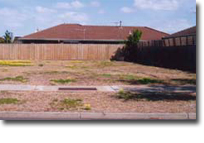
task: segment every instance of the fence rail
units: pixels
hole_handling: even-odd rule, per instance
[[[185,35],[187,36],[172,37],[166,38],[161,39],[163,40],[157,40],[147,41],[139,42],[138,45],[139,48],[146,47],[151,47],[155,46],[159,47],[157,46],[162,47],[167,47],[182,46],[191,46],[196,45],[196,35]]]
[[[0,44],[0,60],[109,60],[114,55],[118,48],[120,48],[124,46],[116,44],[114,45],[106,44]]]

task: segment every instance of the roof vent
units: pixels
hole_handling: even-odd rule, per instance
[[[120,29],[124,28],[122,26],[122,21],[120,21],[119,24]]]
[[[37,28],[35,32],[36,32],[36,33],[40,31],[38,28]]]

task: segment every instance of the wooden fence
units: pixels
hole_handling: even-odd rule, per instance
[[[0,44],[0,60],[109,60],[114,55],[118,48],[120,48],[124,45],[112,44]]]
[[[138,43],[138,47],[142,48],[143,47],[155,47],[153,46],[159,47],[157,46],[162,47],[166,47],[181,46],[189,46],[196,45],[196,35],[187,35],[185,36],[173,37],[165,38],[161,39],[163,40],[158,40],[146,41],[140,42]]]
[[[158,47],[160,46],[154,47],[138,48],[136,61],[138,63],[147,65],[163,67],[168,68],[184,70],[189,71],[196,72],[196,47],[195,45],[193,46],[182,46],[162,47]]]
[[[155,41],[141,42],[138,45],[137,51],[137,55],[135,55],[136,59],[135,61],[138,63],[149,65],[157,66],[161,67],[177,69],[190,71],[195,72],[196,72],[196,35],[186,35],[188,36],[172,37],[166,38],[162,40]]]

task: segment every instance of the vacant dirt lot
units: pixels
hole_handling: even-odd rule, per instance
[[[19,63],[13,65],[8,63],[3,65],[2,66],[0,62],[0,84],[19,84],[42,85],[103,85],[125,85],[148,84],[164,84],[177,85],[196,84],[196,74],[194,74],[177,70],[171,70],[167,69],[141,65],[132,63],[103,61],[104,62],[96,61],[46,61],[44,62],[36,62],[26,63],[27,66],[18,65]]]
[[[0,97],[3,98],[18,99],[18,103],[8,104],[0,104],[0,111],[18,111],[41,112],[62,112],[73,111],[96,112],[104,112],[102,111],[111,112],[125,112],[158,113],[192,113],[196,112],[196,98],[189,98],[178,100],[174,99],[168,100],[144,100],[146,99],[138,100],[127,100],[119,99],[115,94],[111,93],[94,92],[88,93],[77,93],[55,92],[1,92]],[[195,95],[187,95],[190,97],[195,97]],[[79,104],[74,101],[80,101]],[[85,107],[88,106],[89,108]]]
[[[153,85],[157,84],[172,85],[181,85],[196,84],[196,74],[180,71],[141,65],[132,63],[121,62],[99,61],[48,61],[40,62],[20,61],[10,62],[0,61],[0,84],[17,84],[40,85],[90,85],[94,86],[99,85],[139,85],[144,84]],[[151,113],[155,112],[160,113],[196,112],[196,94],[177,95],[164,93],[158,93],[158,95],[131,95],[124,93],[124,95],[119,96],[113,93],[94,92],[74,93],[69,93],[64,91],[54,92],[20,92],[0,91],[0,111],[26,111],[37,112],[44,111],[57,112],[76,111],[99,112],[136,112]]]

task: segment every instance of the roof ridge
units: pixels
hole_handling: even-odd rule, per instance
[[[89,26],[102,27],[102,26],[105,27],[118,27],[120,26],[110,25],[86,25],[78,24],[72,23],[74,24],[70,23],[65,23],[65,25],[76,25],[85,26]],[[136,27],[140,27],[144,28],[144,26],[121,26],[124,27],[134,27],[132,28]]]

